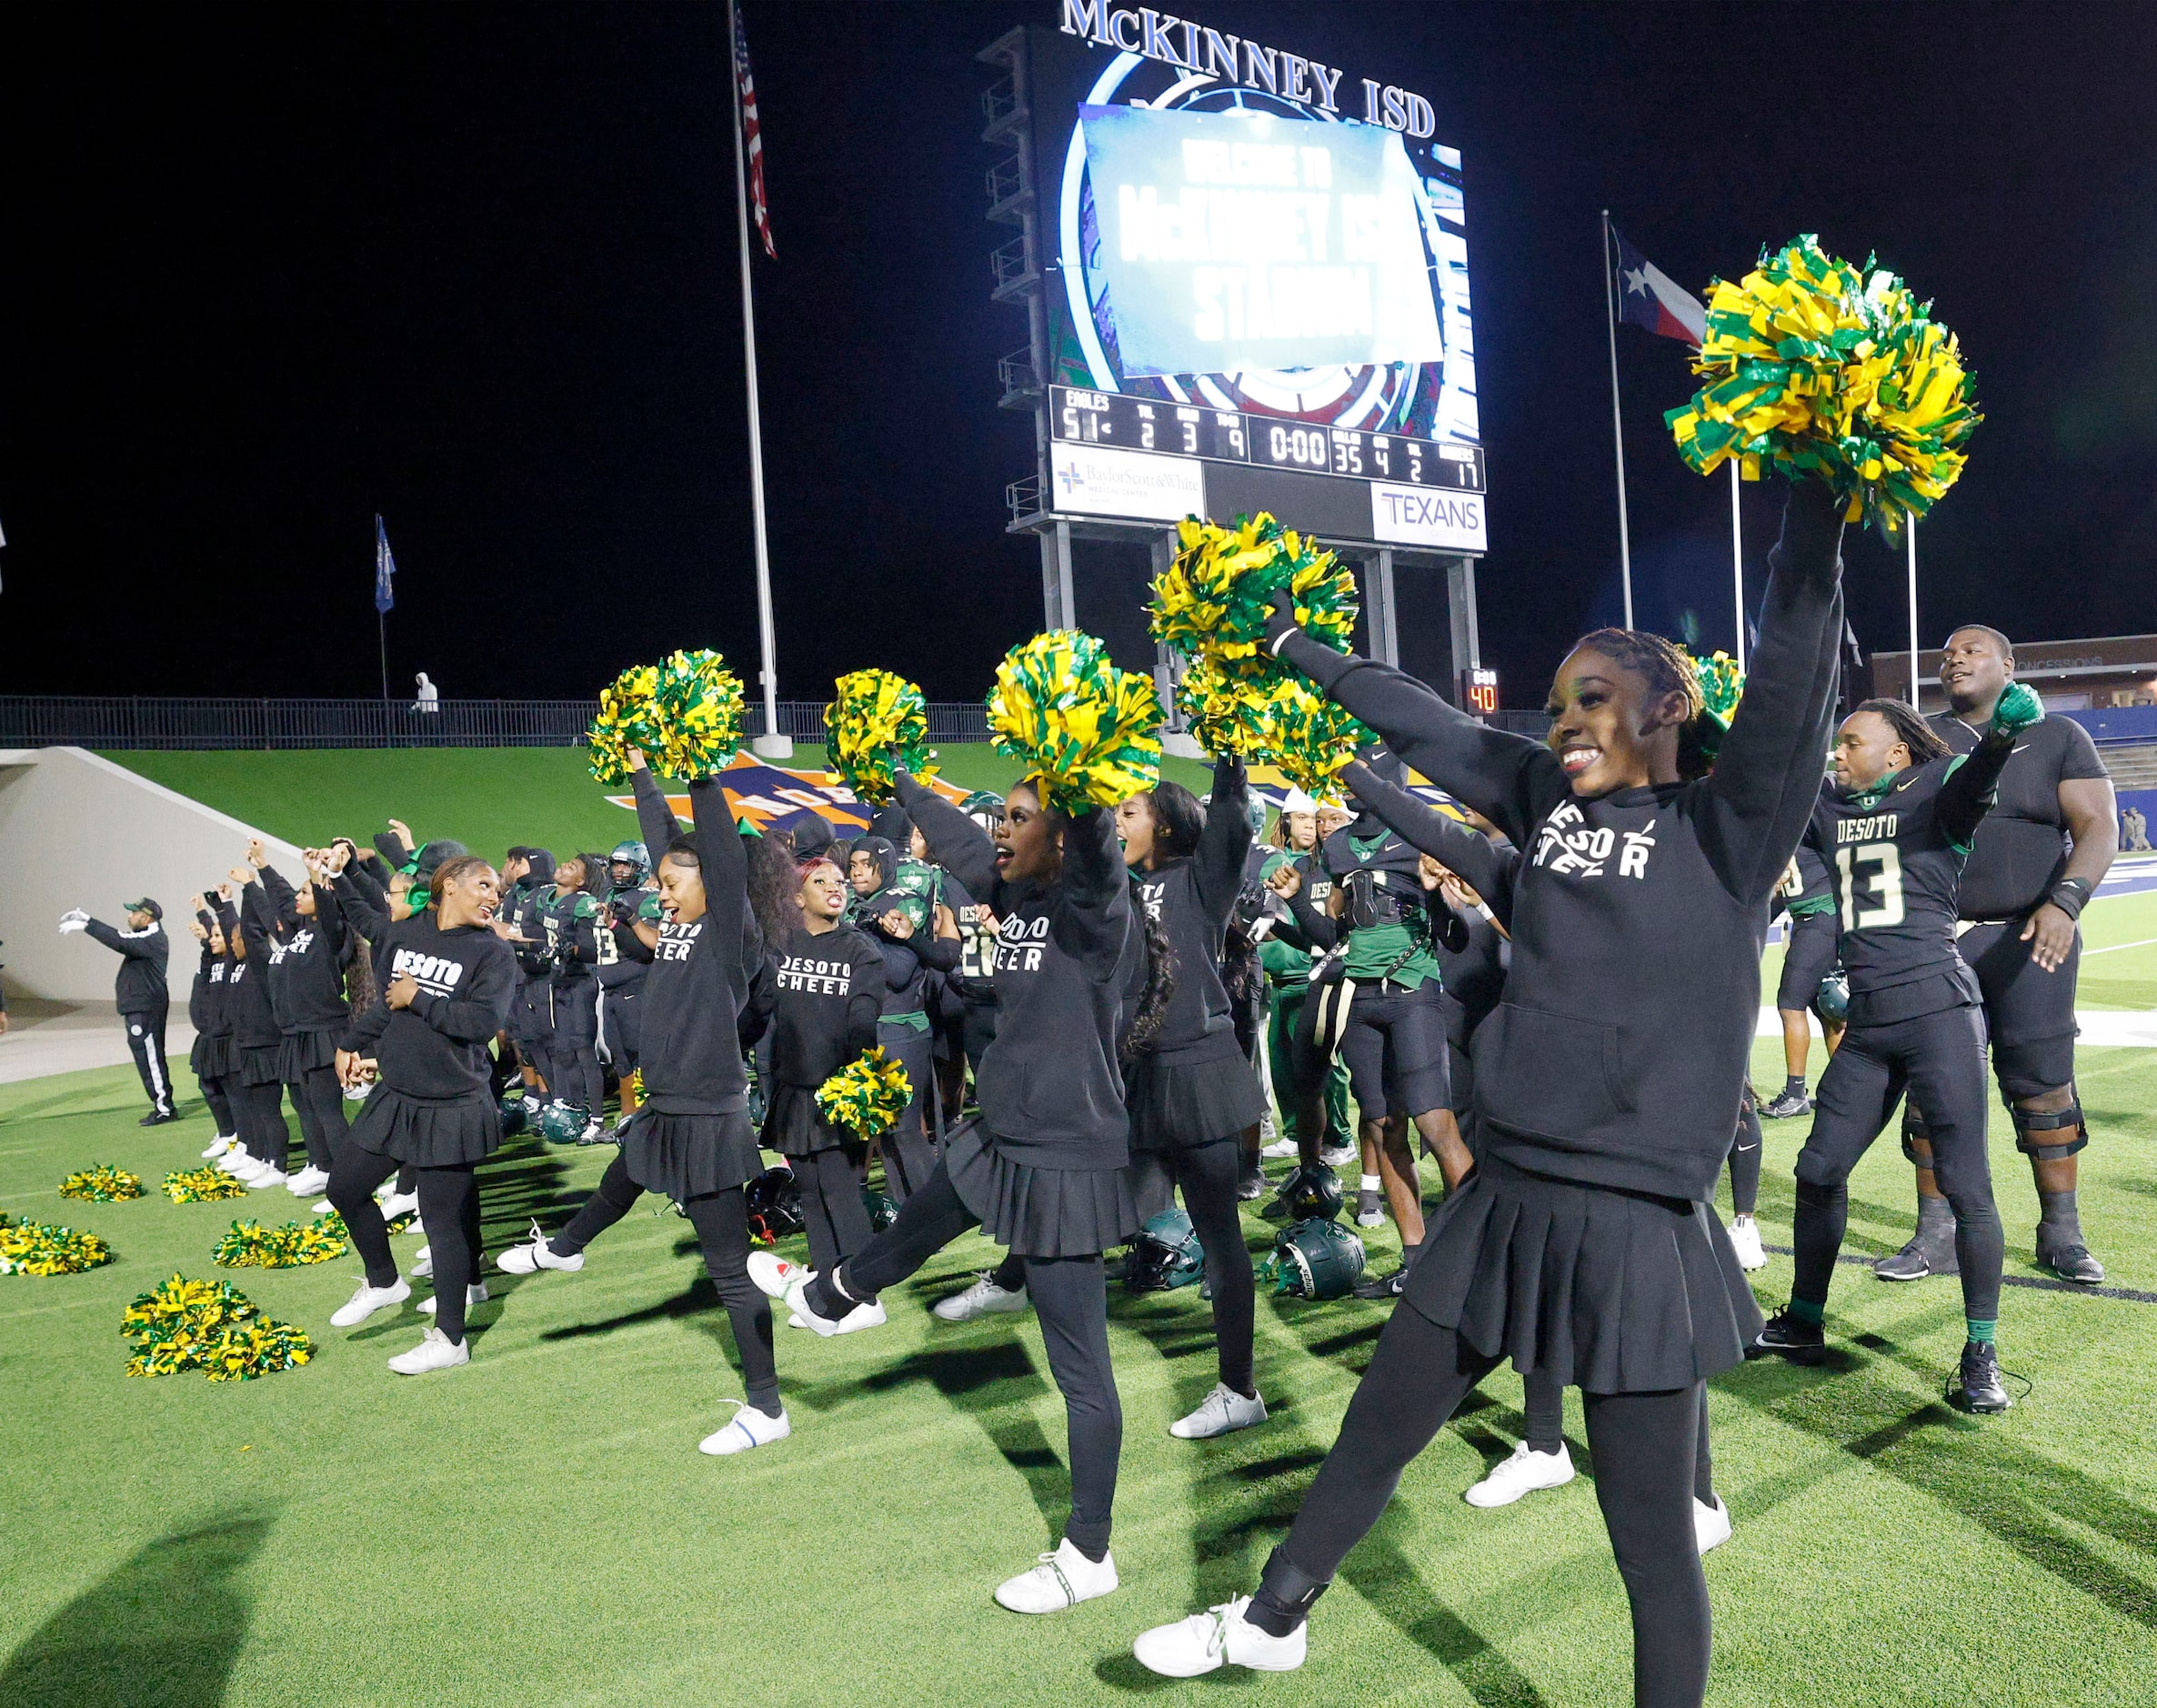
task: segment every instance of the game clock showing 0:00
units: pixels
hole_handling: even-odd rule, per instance
[[[1091,390],[1050,387],[1052,436],[1060,441],[1473,492],[1484,491],[1483,451],[1480,446],[1430,441]]]

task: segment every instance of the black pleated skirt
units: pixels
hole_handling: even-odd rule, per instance
[[[242,1083],[251,1086],[277,1085],[284,1083],[281,1070],[282,1045],[250,1046],[236,1042],[231,1045],[228,1059],[231,1072],[236,1072]]]
[[[1130,1123],[1130,1147],[1135,1153],[1195,1147],[1239,1133],[1260,1121],[1266,1110],[1264,1094],[1253,1067],[1239,1052],[1208,1060],[1169,1065],[1142,1053],[1126,1072],[1126,1105]]]
[[[941,1160],[962,1203],[981,1221],[983,1232],[1018,1256],[1052,1258],[1094,1255],[1127,1243],[1142,1224],[1126,1169],[1056,1170],[1034,1167],[1018,1159],[1019,1152],[974,1120],[956,1126],[946,1137]]]
[[[756,1131],[746,1110],[722,1115],[664,1113],[647,1104],[641,1108],[620,1140],[620,1153],[630,1178],[644,1190],[662,1194],[677,1202],[742,1186],[763,1171]]]
[[[494,1152],[502,1142],[499,1111],[495,1100],[484,1090],[448,1099],[417,1099],[378,1082],[350,1125],[349,1139],[365,1150],[419,1168],[473,1165]]]
[[[1546,1370],[1560,1382],[1601,1394],[1683,1388],[1738,1364],[1762,1325],[1760,1313],[1721,1222],[1707,1205],[1548,1179],[1487,1157],[1432,1220],[1404,1287],[1403,1301],[1490,1357],[1510,1358],[1519,1371]]]
[[[225,1079],[233,1073],[235,1067],[232,1041],[228,1034],[198,1034],[190,1048],[189,1065],[198,1080],[214,1080]]]
[[[788,1158],[806,1157],[833,1149],[862,1148],[863,1141],[849,1130],[825,1120],[812,1089],[779,1083],[775,1085],[761,1133],[761,1145]]]
[[[336,1055],[336,1040],[342,1026],[286,1034],[282,1039],[279,1050],[279,1077],[284,1083],[297,1084],[307,1071],[334,1067]]]

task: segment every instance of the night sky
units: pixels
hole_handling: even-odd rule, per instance
[[[0,360],[0,692],[357,695],[377,692],[371,516],[385,513],[401,571],[387,637],[394,692],[426,668],[447,696],[587,696],[621,667],[677,646],[717,645],[749,677],[757,652],[723,6],[519,4],[65,9],[0,56],[7,307]],[[1969,619],[2034,639],[2157,630],[2157,8],[2141,5],[1444,5],[1204,0],[1199,20],[1424,93],[1465,157],[1478,369],[1492,494],[1481,634],[1513,708],[1534,703],[1569,638],[1618,614],[1618,558],[1598,208],[1652,261],[1696,291],[1801,230],[1857,260],[1876,249],[1961,336],[1986,412],[1965,477],[1921,531],[1926,641]],[[1021,311],[988,301],[988,252],[1012,234],[985,222],[978,50],[1016,23],[1054,24],[1057,3],[853,5],[747,0],[779,261],[756,263],[782,697],[822,700],[835,672],[875,663],[917,678],[934,699],[978,697],[998,656],[1041,620],[1036,548],[1004,534],[1003,487],[1033,468],[1031,418],[996,409],[995,357],[1025,340]],[[1620,327],[1635,570],[1642,625],[1730,644],[1728,487],[1683,470],[1659,418],[1690,391],[1683,347]],[[1868,650],[1901,642],[1901,559],[1871,538],[1849,550],[1855,628]],[[1779,497],[1747,491],[1747,546],[1756,570],[1773,538]]]

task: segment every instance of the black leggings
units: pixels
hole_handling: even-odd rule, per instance
[[[2003,1261],[2003,1234],[1992,1191],[1986,1145],[1987,1073],[1982,1011],[1965,1006],[1884,1025],[1851,1025],[1818,1083],[1815,1122],[1796,1162],[1793,1298],[1824,1306],[1847,1222],[1849,1174],[1885,1126],[1905,1090],[1924,1111],[1937,1181],[1957,1216],[1955,1241],[1966,1318],[1980,1321],[1997,1321]]]
[[[1239,1139],[1232,1137],[1189,1149],[1175,1149],[1162,1153],[1161,1160],[1173,1181],[1181,1188],[1184,1204],[1205,1254],[1206,1275],[1211,1286],[1219,1381],[1246,1398],[1253,1394],[1253,1351],[1255,1290],[1249,1251],[1244,1241],[1238,1195],[1243,1154]]]
[[[1523,1374],[1525,1439],[1532,1451],[1555,1454],[1563,1445],[1562,1386],[1547,1371],[1539,1369]],[[1695,1451],[1694,1495],[1703,1505],[1714,1505],[1711,1439],[1706,1399],[1703,1392],[1699,1414]]]
[[[737,1187],[692,1198],[681,1206],[699,1239],[707,1269],[729,1318],[748,1404],[771,1416],[781,1414],[770,1302],[748,1278],[746,1264],[750,1247],[744,1191]],[[563,1230],[547,1242],[557,1256],[573,1256],[627,1214],[643,1193],[618,1151],[606,1170],[596,1191]]]
[[[227,1084],[238,1126],[238,1136],[251,1159],[270,1162],[281,1171],[287,1167],[290,1136],[283,1110],[283,1086],[276,1080],[251,1085],[236,1075]]]
[[[883,1133],[878,1141],[884,1164],[887,1190],[896,1203],[903,1205],[909,1196],[922,1189],[936,1166],[936,1152],[924,1124],[934,1108],[934,1035],[902,1027],[879,1026],[878,1040],[884,1050],[904,1066],[913,1090],[912,1100],[896,1125]]]
[[[480,1207],[475,1164],[414,1169],[421,1222],[427,1240],[436,1301],[436,1325],[453,1344],[464,1341],[467,1287],[477,1280],[481,1251]],[[332,1166],[327,1196],[347,1228],[353,1245],[364,1261],[369,1285],[389,1287],[399,1279],[385,1219],[371,1194],[401,1168],[397,1160],[346,1143]]]
[[[822,1273],[867,1246],[874,1233],[863,1198],[860,1176],[845,1149],[833,1146],[807,1156],[791,1157],[788,1160],[798,1189],[807,1231],[811,1268]]]
[[[594,1116],[600,1114],[604,1100],[604,1077],[597,1051],[598,988],[595,980],[585,978],[570,983],[555,985],[552,994],[553,1030],[546,1049],[544,1075],[551,1095]]]
[[[1695,1708],[1703,1700],[1711,1656],[1711,1612],[1692,1515],[1701,1385],[1663,1392],[1585,1395],[1587,1430],[1596,1471],[1596,1492],[1632,1612],[1636,1708]],[[1300,1622],[1352,1548],[1378,1522],[1405,1469],[1447,1422],[1466,1394],[1497,1363],[1405,1303],[1394,1310],[1348,1411],[1339,1439],[1313,1481],[1289,1536],[1269,1559],[1249,1612],[1254,1623],[1282,1635]]]
[[[1072,1504],[1064,1536],[1096,1562],[1108,1552],[1122,1431],[1122,1416],[1111,1363],[1107,1326],[1106,1284],[1099,1254],[1053,1259],[1025,1257],[1026,1284],[1037,1311],[1051,1371],[1066,1402]],[[834,1319],[902,1281],[980,1220],[965,1207],[940,1161],[927,1181],[900,1209],[895,1222],[833,1271],[821,1272],[808,1284],[808,1302],[820,1315]]]
[[[1735,1216],[1749,1216],[1755,1213],[1761,1174],[1763,1134],[1754,1098],[1749,1087],[1743,1097],[1737,1127],[1728,1160]]]
[[[341,1149],[349,1126],[344,1111],[342,1090],[333,1066],[305,1070],[301,1080],[286,1087],[299,1120],[309,1165],[328,1171]]]
[[[228,1090],[231,1083],[226,1078],[216,1076],[206,1077],[198,1076],[198,1086],[216,1123],[218,1136],[235,1138],[238,1136],[236,1108]]]

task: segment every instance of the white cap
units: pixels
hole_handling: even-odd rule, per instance
[[[1319,809],[1319,803],[1309,794],[1299,787],[1291,786],[1279,806],[1279,810],[1283,813],[1314,814]]]

